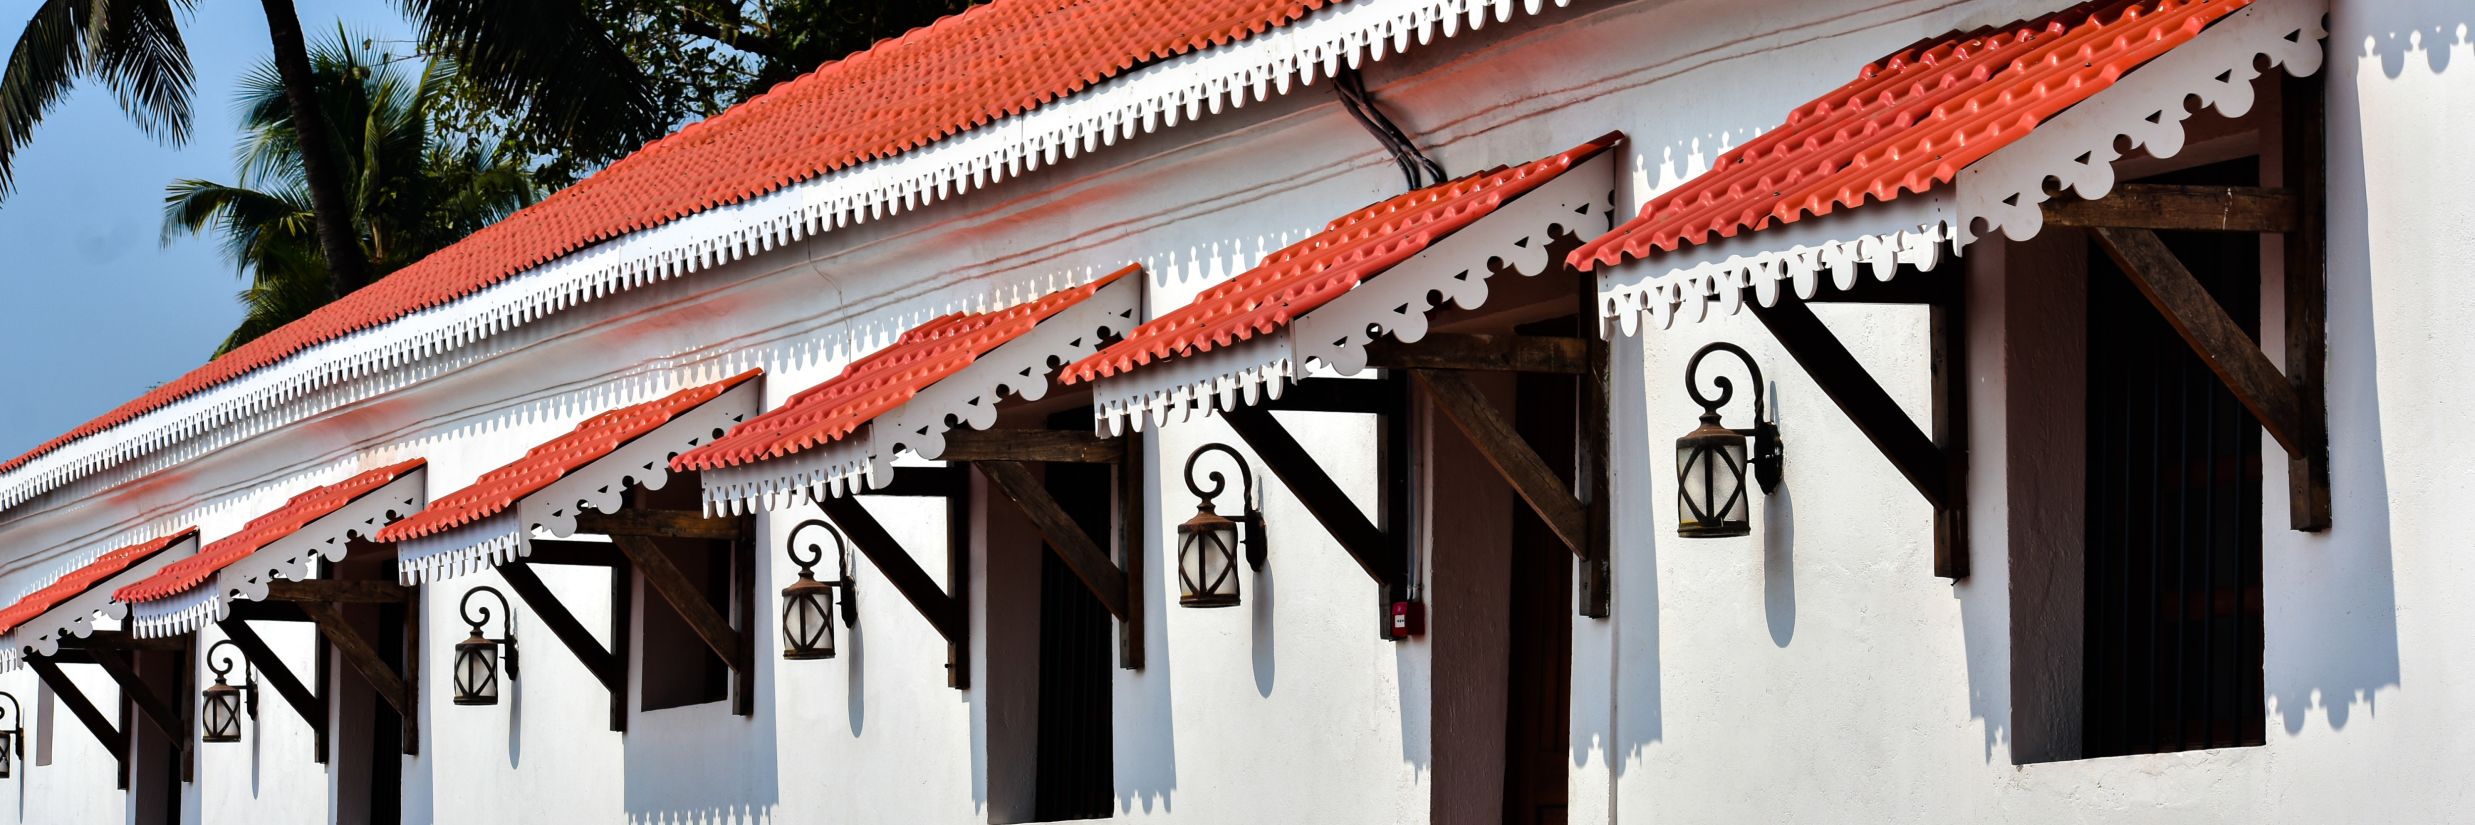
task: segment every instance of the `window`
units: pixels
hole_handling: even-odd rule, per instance
[[[2092,250],[2088,257],[2084,634],[2082,751],[2088,757],[2260,744],[2264,741],[2261,565],[2263,436],[2255,420],[2104,253]],[[2260,246],[2256,235],[2228,233],[2160,233],[2165,241],[2229,314],[2257,339],[2260,310]],[[2249,160],[2177,174],[2172,183],[2251,185]]]
[[[1054,551],[1040,553],[1039,645],[1034,820],[1045,821],[1105,818],[1114,810],[1112,709],[1115,654],[1112,643],[1112,616]],[[1112,483],[1110,466],[1053,464],[1046,466],[1046,488],[1089,536],[1111,536]]]

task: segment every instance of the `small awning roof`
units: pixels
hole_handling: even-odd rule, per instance
[[[670,459],[751,417],[759,407],[760,370],[750,370],[719,382],[685,389],[656,400],[603,413],[581,422],[572,432],[535,447],[518,460],[484,474],[471,485],[434,500],[428,508],[380,531],[376,540],[398,543],[398,573],[406,584],[444,580],[529,555],[531,534],[537,529],[557,537],[572,536],[580,509],[615,512],[629,486],[660,490],[668,481]]]
[[[1466,309],[1484,302],[1493,261],[1530,276],[1550,268],[1548,246],[1557,235],[1584,237],[1608,224],[1616,173],[1612,149],[1624,136],[1611,133],[1563,152],[1514,167],[1496,167],[1383,201],[1334,220],[1319,233],[1268,256],[1258,267],[1203,292],[1192,303],[1147,322],[1118,343],[1065,369],[1064,383],[1092,383],[1096,413],[1111,432],[1172,420],[1276,396],[1312,362],[1349,376],[1365,368],[1365,345],[1384,333],[1408,342],[1425,337],[1431,293]]]
[[[1711,301],[1732,314],[1748,287],[1765,306],[1776,301],[1782,281],[1809,298],[1826,272],[1840,289],[1850,288],[1865,268],[1888,280],[1901,264],[1930,269],[1940,257],[1998,229],[2016,240],[2034,236],[2043,225],[2042,203],[2068,189],[2090,200],[2110,192],[2120,144],[2163,158],[2181,151],[2188,97],[2231,117],[2250,110],[2259,58],[2301,77],[2319,70],[2326,0],[2114,0],[2081,4],[2031,21],[1951,33],[1904,48],[1864,68],[1847,84],[1791,112],[1787,122],[1721,157],[1710,171],[1652,199],[1634,219],[1570,254],[1576,268],[1602,271],[1602,317],[1632,332],[1644,318],[1663,328],[1678,314],[1697,321]]]
[[[94,618],[121,619],[125,608],[111,600],[112,593],[121,585],[146,578],[176,559],[188,556],[197,549],[198,530],[191,527],[151,540],[115,549],[71,570],[48,585],[31,592],[0,613],[0,664],[13,668],[23,654],[49,655],[58,652],[60,641],[69,636],[83,637],[92,634]]]
[[[1046,395],[1053,365],[1090,355],[1108,338],[1131,330],[1140,305],[1143,268],[1131,265],[1095,281],[1002,310],[944,315],[915,327],[889,346],[847,365],[837,377],[794,395],[786,404],[671,462],[674,470],[700,470],[709,512],[741,513],[792,506],[805,496],[839,495],[887,483],[896,451],[907,450],[931,460],[943,453],[945,433],[957,426],[984,428],[994,424],[998,402],[1009,396],[1035,400]]]
[[[316,560],[342,561],[351,537],[373,538],[385,524],[419,509],[425,498],[424,461],[417,459],[363,472],[343,481],[302,492],[280,507],[249,522],[241,531],[209,543],[199,553],[173,561],[151,576],[115,590],[113,599],[128,606],[132,634],[149,638],[177,635],[227,617],[230,602],[264,599],[268,582],[277,577],[296,580],[308,578]]]

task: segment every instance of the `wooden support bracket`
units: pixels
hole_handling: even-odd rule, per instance
[[[1843,344],[1801,301],[1781,301],[1772,306],[1750,305],[1755,315],[1811,378],[1936,510],[1934,571],[1937,576],[1958,581],[1968,575],[1965,486],[1964,368],[1961,361],[1966,343],[1958,322],[1961,311],[1956,278],[1950,278],[1948,297],[1938,304],[1936,318],[1936,428],[1941,439],[1926,434],[1872,377]]]
[[[1085,432],[1038,429],[1008,429],[978,430],[960,428],[947,432],[945,450],[938,456],[940,460],[969,462],[992,461],[1058,463],[1116,463],[1124,453],[1123,439],[1104,438]]]
[[[1579,338],[1515,335],[1430,333],[1414,343],[1405,343],[1387,336],[1367,346],[1369,366],[1394,369],[1492,371],[1582,374],[1587,366],[1587,343]]]
[[[1118,567],[1102,544],[1088,536],[1023,463],[1008,461],[981,461],[973,464],[998,492],[1011,501],[1027,516],[1048,546],[1120,624],[1121,632],[1139,634],[1141,587],[1138,569],[1131,571]],[[1131,670],[1142,666],[1138,647],[1121,650],[1121,666]],[[1127,553],[1126,559],[1139,559],[1140,553]]]
[[[741,519],[726,517],[708,517],[694,510],[661,510],[627,506],[615,513],[605,513],[595,510],[580,510],[577,514],[576,532],[621,537],[677,539],[739,540],[747,535]]]
[[[1322,469],[1311,454],[1266,409],[1244,406],[1221,413],[1224,420],[1251,448],[1268,470],[1279,479],[1368,575],[1387,590],[1390,598],[1399,598],[1407,579],[1405,544],[1376,526]]]
[[[418,709],[415,703],[417,684],[409,682],[387,665],[375,647],[353,627],[335,604],[320,602],[303,602],[300,606],[333,648],[364,680],[378,697],[396,711],[406,728],[403,746],[405,754],[417,753],[418,741],[416,725]],[[413,622],[408,617],[406,633],[410,635]]]
[[[264,601],[285,602],[316,602],[332,604],[411,604],[417,591],[391,581],[375,580],[343,580],[325,579],[295,580],[278,579],[267,582],[268,594]]]
[[[176,750],[187,751],[193,738],[188,731],[185,696],[180,702],[165,697],[139,675],[134,667],[119,651],[109,647],[93,646],[86,648],[88,655],[119,687],[123,694],[148,722],[171,742]]]
[[[328,760],[323,744],[326,733],[327,707],[324,699],[311,690],[246,622],[228,618],[217,623],[224,634],[245,656],[250,666],[311,730],[318,745],[314,749],[314,761],[323,764]]]
[[[2098,200],[2065,200],[2046,203],[2043,208],[2047,225],[2089,228],[2130,228],[2162,230],[2280,233],[2293,231],[2302,223],[2303,199],[2287,189],[2247,187],[2164,185],[2131,183],[2118,186]]]
[[[969,687],[968,542],[949,542],[949,579],[952,583],[952,593],[943,590],[855,497],[827,495],[816,500],[819,506],[848,539],[948,642],[948,686],[965,690]]]
[[[1525,442],[1508,419],[1487,402],[1480,390],[1465,374],[1414,369],[1411,373],[1439,411],[1457,427],[1561,541],[1578,556],[1585,556],[1589,547],[1587,513],[1584,503],[1575,497],[1559,473],[1552,468]]]
[[[114,725],[67,675],[62,672],[53,658],[41,656],[27,656],[25,662],[81,723],[113,757],[117,762],[125,766],[128,756],[128,739],[124,732]]]
[[[2298,200],[2296,228],[2284,235],[2283,263],[2285,326],[2285,373],[2296,393],[2299,417],[2296,445],[2289,453],[2290,528],[2313,533],[2330,529],[2332,517],[2329,441],[2325,395],[2327,343],[2325,73],[2307,77],[2285,77],[2282,89],[2283,129],[2281,140],[2283,184]]]
[[[613,543],[637,569],[646,584],[671,606],[705,645],[738,677],[752,673],[753,662],[752,649],[745,634],[697,589],[652,537],[622,533],[611,535]],[[733,690],[733,711],[735,715],[747,716],[753,713],[752,695],[746,690]],[[733,570],[751,567],[752,559],[734,559]],[[752,602],[752,592],[735,599],[739,603]]]
[[[2099,228],[2093,232],[2101,247],[2167,321],[2279,444],[2292,453],[2299,449],[2301,422],[2300,401],[2293,385],[2152,230]]]
[[[614,699],[614,708],[609,721],[611,731],[624,732],[627,726],[624,698],[628,691],[626,662],[605,648],[523,561],[500,564],[496,569],[513,593],[533,614],[579,661],[596,680],[601,683]],[[625,619],[614,610],[611,625],[612,638],[616,639],[626,632]]]

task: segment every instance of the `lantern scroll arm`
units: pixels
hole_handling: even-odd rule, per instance
[[[316,734],[324,732],[327,714],[325,700],[308,688],[290,668],[246,622],[236,619],[226,619],[216,623],[226,638],[241,650],[248,663],[267,684],[302,720]],[[317,754],[317,761],[323,763],[325,754]]]
[[[829,495],[817,497],[816,504],[885,578],[948,643],[949,687],[967,690],[970,635],[968,608],[962,585],[968,574],[957,576],[955,593],[950,595],[938,585],[887,530],[855,498]],[[949,542],[950,566],[962,570],[961,554],[967,552],[967,542]]]
[[[500,564],[497,570],[519,601],[524,602],[535,618],[572,653],[590,674],[618,699],[623,699],[626,689],[626,663],[616,652],[606,649],[541,580],[526,561]],[[615,712],[611,715],[610,729],[615,732],[626,731],[626,713]],[[613,635],[624,633],[624,623],[614,616]]]
[[[1929,295],[1934,313],[1935,410],[1936,436],[1926,434],[1803,301],[1780,301],[1774,305],[1748,304],[1751,311],[1801,368],[1936,510],[1934,575],[1954,580],[1966,578],[1969,571],[1965,524],[1966,484],[1964,329],[1959,322],[1964,311],[1958,273],[1926,273],[1947,286]]]

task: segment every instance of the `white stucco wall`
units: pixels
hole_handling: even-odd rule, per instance
[[[2475,131],[2469,9],[2447,0],[2337,1],[2330,43],[2331,404],[2337,528],[2319,537],[2283,531],[2281,453],[2271,444],[2266,580],[2269,743],[2259,748],[2014,765],[2010,579],[2001,510],[2002,359],[1974,357],[1975,575],[1956,586],[1931,576],[1931,511],[1748,316],[1625,339],[1614,349],[1615,605],[1612,619],[1574,621],[1572,822],[1897,821],[2448,821],[2464,803],[2474,691],[2456,671],[2475,572],[2459,555],[2475,528],[2452,504],[2475,444],[2449,413],[2475,400],[2457,381],[2456,317],[2475,297],[2450,267],[2475,251],[2475,166],[2457,136]],[[1145,264],[1156,314],[1347,211],[1399,189],[1390,161],[1318,89],[1135,141],[900,220],[872,223],[578,310],[414,369],[426,379],[124,487],[48,497],[0,521],[0,546],[77,550],[137,529],[200,523],[210,539],[350,464],[426,456],[433,493],[451,490],[600,410],[762,365],[769,408],[931,315]],[[496,708],[453,707],[445,681],[458,596],[493,573],[425,587],[421,755],[404,762],[407,823],[981,822],[991,817],[991,782],[1023,774],[989,743],[1017,709],[992,708],[988,610],[1021,567],[973,554],[974,689],[945,688],[945,643],[863,559],[859,620],[831,662],[780,661],[773,595],[794,571],[779,549],[803,508],[764,516],[755,715],[734,718],[723,703],[632,714],[627,735],[609,732],[604,689],[518,604],[524,668]],[[1277,482],[1267,478],[1271,557],[1238,610],[1176,610],[1172,531],[1193,506],[1175,473],[1190,449],[1231,434],[1211,419],[1146,434],[1147,667],[1114,676],[1117,818],[1171,822],[1421,822],[1435,819],[1434,693],[1436,640],[1376,640],[1372,584]],[[1928,35],[2048,9],[2058,0],[1742,2],[1595,3],[1376,64],[1368,75],[1388,110],[1453,172],[1532,159],[1616,128],[1628,133],[1619,211],[1632,209],[1882,53]],[[1789,447],[1786,480],[1745,540],[1674,540],[1671,445],[1698,411],[1679,391],[1684,357],[1716,338],[1744,343],[1764,365]],[[245,744],[202,749],[190,823],[326,822],[327,771],[307,761],[307,731],[271,694]],[[101,748],[61,709],[51,727],[52,760],[0,785],[0,822],[113,822],[126,808]],[[1823,315],[1901,402],[1921,414],[1928,389],[1923,312],[1832,307]],[[1284,417],[1344,487],[1372,502],[1373,427],[1343,416]],[[943,528],[933,507],[907,501],[870,504],[932,576],[944,576]],[[602,570],[536,567],[586,627],[604,634],[611,604]],[[24,592],[55,571],[61,556],[23,552],[0,562],[0,591]],[[261,625],[305,673],[307,631]],[[117,696],[99,672],[70,668],[101,702]],[[0,675],[36,716],[32,674]],[[1977,312],[1975,341],[2000,348],[2003,329]]]

